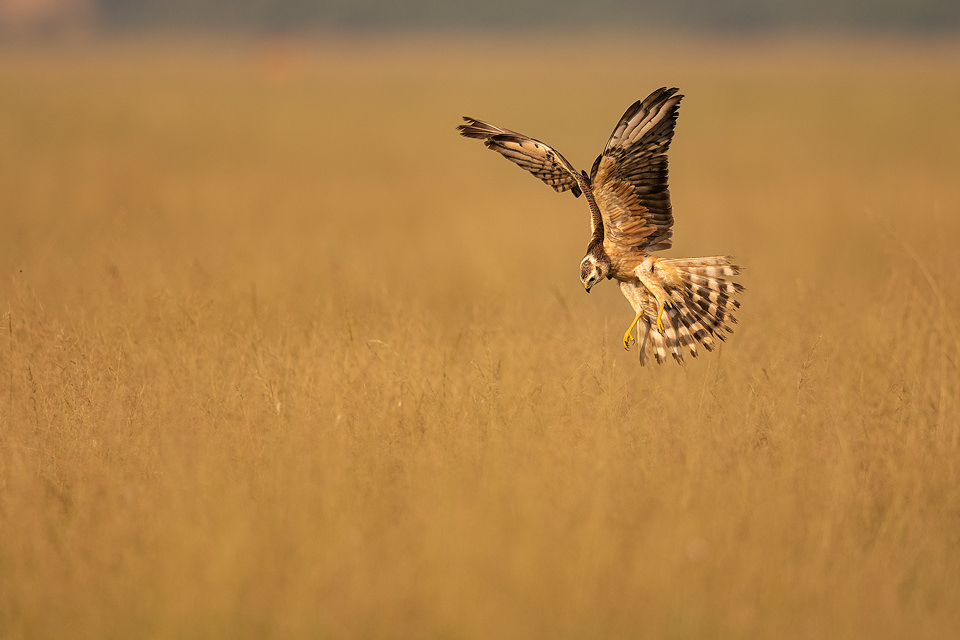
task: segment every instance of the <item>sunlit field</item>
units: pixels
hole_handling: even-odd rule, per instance
[[[0,638],[737,638],[960,638],[960,46],[917,42],[699,42],[621,34],[605,42],[601,37],[308,39],[301,41],[101,43],[3,47],[0,55]],[[588,169],[626,106],[659,86],[678,86],[685,95],[671,156],[675,257],[732,254],[744,269],[740,325],[719,350],[679,364],[641,366],[620,340],[634,313],[612,282],[585,296],[577,271],[590,231],[586,202],[554,191],[454,129],[464,114],[516,129],[555,145],[576,167]]]

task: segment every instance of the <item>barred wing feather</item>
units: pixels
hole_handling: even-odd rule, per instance
[[[651,251],[669,248],[671,244],[673,219],[672,208],[668,186],[668,167],[667,154],[674,132],[681,96],[676,89],[661,88],[629,107],[616,126],[603,152],[594,163],[590,176],[596,198],[603,215],[607,241],[621,250],[638,250]]]
[[[498,152],[509,160],[528,171],[559,192],[570,191],[578,198],[581,194],[580,179],[575,169],[559,152],[542,142],[519,133],[472,118],[464,117],[465,123],[457,128],[464,137],[482,139],[486,147]]]

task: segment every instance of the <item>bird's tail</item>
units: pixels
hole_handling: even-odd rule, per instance
[[[683,350],[687,348],[692,356],[698,356],[698,345],[702,345],[707,351],[712,351],[719,340],[724,341],[727,333],[733,333],[732,325],[737,323],[734,313],[741,305],[734,297],[744,290],[743,286],[727,279],[739,274],[740,268],[732,263],[728,255],[687,259],[660,259],[653,264],[653,275],[657,277],[671,298],[661,317],[664,327],[662,335],[656,328],[656,305],[644,305],[643,324],[639,331],[639,349],[642,364],[650,354],[661,364],[668,354],[682,363]]]

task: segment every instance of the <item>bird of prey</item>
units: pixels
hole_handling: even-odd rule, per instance
[[[576,198],[584,194],[591,211],[591,238],[580,266],[580,279],[587,292],[602,279],[615,279],[636,313],[623,338],[623,346],[629,350],[635,326],[641,365],[651,357],[661,364],[669,353],[682,365],[684,348],[697,357],[698,343],[710,352],[736,322],[733,311],[741,306],[734,296],[744,290],[742,286],[727,279],[740,273],[728,255],[688,259],[662,259],[649,253],[671,247],[673,216],[668,184],[667,153],[672,139],[682,96],[676,88],[661,88],[627,108],[589,173],[578,171],[559,152],[537,139],[466,116],[458,129],[462,136],[483,140],[486,147],[499,153],[560,192],[571,191]]]

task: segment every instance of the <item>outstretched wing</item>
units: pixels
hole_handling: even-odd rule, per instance
[[[673,217],[668,184],[667,152],[674,132],[681,96],[677,94],[678,89],[661,88],[629,107],[615,128],[603,152],[594,163],[590,176],[593,191],[604,219],[606,244],[611,243],[618,249],[627,251],[667,249],[671,246]]]
[[[577,197],[582,195],[577,172],[567,160],[558,152],[544,143],[519,133],[492,125],[473,118],[463,117],[467,124],[460,125],[458,129],[462,136],[484,140],[485,146],[497,152],[528,171],[559,192],[570,191]]]

